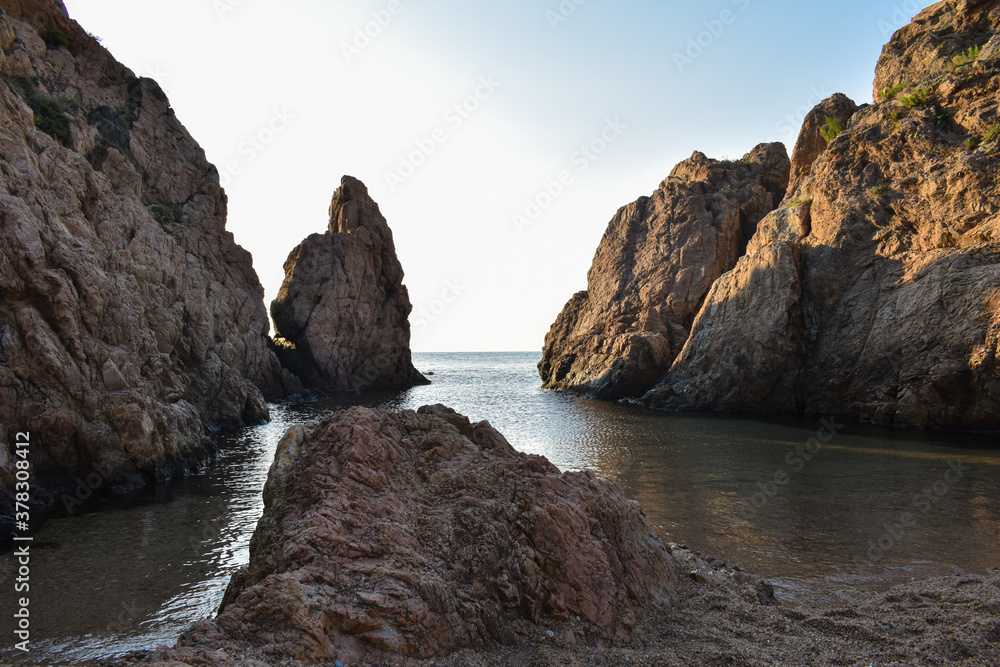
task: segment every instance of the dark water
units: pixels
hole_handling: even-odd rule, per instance
[[[415,354],[417,367],[434,373],[432,385],[405,392],[306,405],[274,405],[271,423],[224,438],[220,458],[200,474],[87,514],[49,522],[35,540],[31,574],[33,651],[28,657],[0,650],[0,662],[34,664],[87,659],[171,643],[188,623],[214,614],[233,568],[247,561],[249,539],[262,508],[260,493],[277,441],[289,425],[349,402],[405,408],[442,402],[476,419],[489,419],[519,450],[545,455],[562,469],[588,468],[618,480],[640,502],[663,539],[684,544],[769,577],[782,599],[829,605],[850,589],[880,590],[909,579],[961,571],[978,572],[1000,565],[1000,442],[985,436],[938,436],[815,423],[790,424],[655,413],[636,408],[541,392],[534,367],[538,354]],[[0,556],[3,646],[11,646],[11,555]]]

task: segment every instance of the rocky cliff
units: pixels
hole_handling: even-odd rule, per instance
[[[781,205],[761,222],[736,266],[715,281],[696,314],[689,336],[664,377],[643,399],[653,407],[765,413],[834,414],[878,422],[912,426],[1000,428],[1000,371],[997,366],[1000,321],[1000,203],[996,198],[1000,177],[1000,117],[997,93],[1000,88],[1000,2],[947,1],[929,7],[893,37],[877,65],[875,103],[859,108],[841,94],[823,102],[806,120],[793,154],[790,189]],[[685,267],[666,253],[659,253],[664,275],[673,275]],[[636,279],[630,289],[654,293],[664,285]],[[600,328],[604,340],[613,341],[617,328]],[[641,236],[635,243],[642,250],[648,244]]]
[[[677,166],[652,196],[642,198],[618,211],[604,235],[588,276],[588,290],[572,297],[547,336],[539,370],[546,388],[565,390],[611,399],[641,396],[661,378],[688,338],[692,323],[714,281],[735,265],[759,223],[783,198],[789,175],[789,161],[782,144],[761,144],[739,161],[719,162],[697,153]]]
[[[0,372],[0,497],[10,492],[14,431],[31,432],[31,457],[39,500],[78,478],[89,478],[104,489],[170,474],[173,468],[202,453],[207,429],[234,426],[267,418],[266,396],[284,393],[279,362],[269,347],[263,292],[249,256],[226,230],[226,200],[215,169],[176,117],[156,82],[134,76],[70,18],[59,0],[1,0],[0,23]]]
[[[875,104],[857,110],[824,150],[797,167],[805,175],[778,210],[766,219],[738,266],[715,285],[693,329],[691,338],[663,384],[646,397],[652,405],[745,411],[841,414],[878,422],[918,426],[1000,428],[1000,371],[996,365],[1000,328],[1000,162],[998,91],[1000,87],[1000,2],[942,2],[925,10],[891,39],[877,65]],[[810,119],[799,142],[807,142],[820,118]]]
[[[586,644],[627,643],[644,611],[675,604],[677,565],[634,501],[627,500],[617,485],[584,472],[561,473],[542,457],[518,453],[488,422],[475,423],[447,408],[437,406],[398,413],[356,407],[290,430],[278,446],[264,491],[265,509],[252,540],[250,564],[233,576],[218,618],[195,626],[167,656],[191,664],[213,664],[252,648],[255,657],[271,656],[323,664],[395,664],[399,657],[430,658],[463,649],[485,649],[517,645],[546,632]]]
[[[308,387],[324,391],[347,391],[386,388],[404,388],[428,382],[412,365],[408,316],[412,309],[403,281],[403,269],[396,255],[391,229],[362,182],[346,175],[331,202],[329,227],[326,234],[312,234],[292,251],[285,263],[285,279],[271,307],[280,359],[301,378]]]

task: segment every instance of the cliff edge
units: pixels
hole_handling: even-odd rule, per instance
[[[15,432],[30,432],[34,508],[54,503],[61,489],[73,490],[79,479],[99,479],[102,490],[168,476],[205,451],[207,431],[267,419],[265,397],[284,395],[283,374],[269,343],[263,291],[249,256],[226,230],[226,199],[216,170],[176,117],[159,85],[126,69],[68,16],[61,1],[0,1],[0,205],[0,428],[0,496],[9,498],[13,487],[13,447]]]
[[[619,210],[604,235],[588,275],[588,291],[576,294],[567,304],[546,337],[542,360],[538,366],[545,388],[566,390],[607,399],[641,396],[661,378],[687,340],[694,317],[715,280],[734,266],[761,221],[783,198],[789,177],[789,161],[783,144],[761,144],[739,161],[716,161],[696,152],[691,158],[677,165],[657,191]]]
[[[622,212],[611,224],[589,275],[590,292],[575,296],[548,336],[540,371],[546,388],[581,390],[606,398],[640,398],[650,407],[796,415],[833,414],[855,419],[904,426],[1000,429],[1000,370],[997,365],[1000,322],[1000,204],[995,200],[1000,178],[1000,46],[998,2],[947,1],[928,7],[885,46],[876,71],[874,104],[859,107],[840,93],[820,103],[806,118],[792,156],[787,194],[754,228],[743,251],[721,270],[717,255],[677,254],[659,234],[620,235]],[[699,238],[686,211],[667,209],[661,228],[678,230],[680,239]],[[692,275],[708,287],[689,291],[693,310],[677,309],[676,285]],[[651,269],[632,271],[629,263],[607,263],[608,246],[619,256],[642,257]],[[592,315],[594,294],[601,294],[598,318]],[[649,341],[644,348],[620,341]]]
[[[845,122],[825,123],[830,143],[798,168],[803,175],[777,211],[766,218],[738,266],[714,285],[685,347],[662,383],[644,398],[652,406],[751,412],[843,415],[866,421],[920,427],[1000,429],[1000,371],[996,362],[1000,334],[1000,180],[1000,117],[997,94],[1000,85],[1000,3],[942,2],[926,9],[891,39],[877,65],[875,103],[856,109]],[[808,119],[798,143],[807,143],[815,128],[836,104],[829,99],[821,105],[822,113]]]

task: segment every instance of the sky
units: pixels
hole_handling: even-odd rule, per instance
[[[413,351],[539,351],[550,326],[572,294],[586,288],[586,274],[608,222],[620,207],[653,192],[676,164],[698,150],[714,158],[740,158],[760,142],[783,141],[791,153],[801,119],[819,100],[841,91],[859,103],[871,102],[874,68],[885,41],[928,3],[915,0],[845,0],[835,4],[794,0],[713,0],[702,2],[651,0],[506,0],[500,3],[444,0],[64,0],[70,14],[138,75],[157,79],[179,117],[220,171],[229,202],[228,228],[252,256],[269,304],[280,288],[285,257],[305,236],[326,230],[331,196],[345,173],[362,179],[390,224],[414,309],[410,317]]]

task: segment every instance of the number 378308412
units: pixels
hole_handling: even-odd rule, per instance
[[[27,522],[30,516],[28,503],[30,495],[30,463],[29,459],[30,445],[30,434],[26,432],[20,432],[16,434],[15,449],[15,472],[16,482],[15,489],[16,513],[15,522]]]

